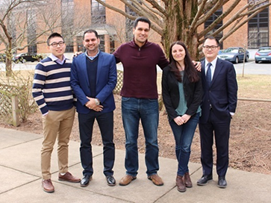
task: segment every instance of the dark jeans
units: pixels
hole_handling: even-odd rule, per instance
[[[157,132],[159,116],[158,102],[157,99],[144,99],[130,98],[122,97],[122,114],[124,130],[125,130],[126,142],[125,146],[126,148],[126,152],[125,163],[126,173],[133,176],[137,176],[138,166],[138,148],[137,141],[138,137],[139,121],[141,121],[143,128],[145,139],[146,152],[145,153],[145,161],[147,169],[146,173],[149,176],[157,173],[159,169],[158,158],[158,151]]]
[[[188,122],[180,126],[176,124],[174,120],[170,120],[170,125],[174,135],[176,145],[175,148],[176,153],[176,157],[178,161],[178,166],[177,175],[183,176],[186,172],[189,172],[188,165],[189,160],[190,158],[191,150],[191,146],[195,131],[199,118],[200,113],[197,113],[188,120]]]
[[[81,162],[83,169],[83,175],[93,175],[93,165],[92,148],[91,144],[92,138],[93,126],[95,119],[97,120],[100,130],[102,138],[103,145],[104,167],[104,172],[103,170],[104,175],[113,175],[113,169],[115,157],[115,146],[113,142],[113,112],[104,113],[98,112],[92,112],[88,114],[78,114],[79,124],[80,137],[81,143],[80,150]]]

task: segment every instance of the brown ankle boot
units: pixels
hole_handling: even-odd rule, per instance
[[[184,176],[184,181],[185,185],[187,188],[191,188],[192,187],[192,183],[190,177],[189,172],[186,172]]]
[[[180,176],[178,174],[176,178],[176,182],[177,190],[180,192],[185,192],[186,190],[186,189],[183,179],[184,176]]]

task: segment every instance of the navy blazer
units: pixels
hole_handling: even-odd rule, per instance
[[[113,95],[113,91],[116,85],[117,81],[116,61],[114,56],[108,53],[100,52],[98,59],[97,71],[96,86],[96,98],[100,101],[103,108],[102,112],[112,112],[115,108],[115,104]],[[85,105],[88,101],[87,96],[90,97],[91,93],[90,94],[89,80],[87,72],[87,56],[83,53],[73,59],[71,71],[71,85],[77,99],[76,106],[78,113],[86,114],[93,110],[88,109]]]
[[[230,112],[235,112],[237,103],[237,91],[238,87],[236,77],[236,73],[233,64],[230,62],[217,58],[217,61],[211,84],[209,88],[206,81],[205,72],[205,60],[201,62],[202,69],[201,72],[203,88],[204,91],[202,104],[201,109],[202,107],[202,115],[199,122],[204,123],[208,121],[209,113],[211,108],[216,118],[217,122],[223,122],[227,118],[231,117]]]
[[[173,72],[171,71],[170,70],[170,66],[168,66],[163,69],[162,82],[162,91],[163,101],[167,111],[169,120],[176,118],[178,116],[176,110],[179,104],[180,97],[179,93],[179,89],[178,82]],[[183,79],[183,84],[186,103],[187,103],[187,108],[186,114],[192,116],[197,112],[198,108],[201,103],[202,99],[202,84],[200,79],[198,82],[193,83],[189,81],[189,79],[185,73]]]

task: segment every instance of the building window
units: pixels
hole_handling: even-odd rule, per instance
[[[112,54],[115,50],[115,45],[114,36],[110,36],[110,53]]]
[[[27,11],[27,35],[28,53],[30,55],[35,54],[37,53],[36,36],[36,14],[34,10],[30,9],[28,10]]]
[[[99,49],[104,52],[105,52],[105,39],[104,35],[99,35],[100,43]]]
[[[265,9],[253,17],[248,23],[248,48],[254,49],[258,48],[262,46],[269,46],[269,8],[267,8]]]
[[[77,36],[76,39],[77,48],[77,52],[81,51],[82,52],[86,51],[85,50],[83,44],[82,45],[83,37],[81,36]]]
[[[222,8],[218,10],[207,20],[206,21],[204,25],[204,27],[205,29],[213,23],[214,21],[215,20],[221,15],[223,11]],[[223,22],[222,21],[216,25],[213,30],[208,33],[207,35],[212,35],[212,33],[223,25]],[[221,32],[216,36],[214,37],[219,40],[223,37],[223,32]],[[223,41],[220,45],[221,49],[223,49]]]
[[[91,0],[91,20],[92,24],[104,24],[106,23],[106,19],[105,8],[102,4],[99,3],[95,0]],[[103,0],[104,2],[106,1],[104,0]]]
[[[66,48],[66,52],[74,52],[74,45],[73,41],[74,33],[73,35],[74,29],[74,1],[72,0],[62,0],[61,3],[61,8],[62,16],[61,14],[62,30],[62,34],[65,40]]]

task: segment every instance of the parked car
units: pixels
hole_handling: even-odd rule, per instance
[[[255,54],[255,63],[258,63],[263,61],[270,62],[271,62],[271,47],[260,47]]]
[[[246,49],[246,54],[244,48],[240,47],[232,47],[228,48],[220,51],[222,52],[218,53],[218,57],[224,60],[230,61],[230,62],[234,63],[238,63],[245,60],[245,62],[247,62],[249,58],[249,53]]]
[[[23,63],[27,61],[32,61],[30,62],[39,61],[43,59],[43,56],[41,55],[36,54],[30,55],[26,53],[21,53],[19,54],[18,54],[13,57],[13,61],[16,63],[20,63],[19,62]]]

